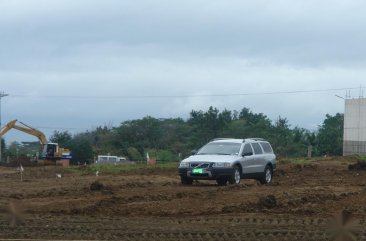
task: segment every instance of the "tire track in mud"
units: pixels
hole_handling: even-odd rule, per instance
[[[154,218],[150,217],[116,218],[106,218],[63,216],[65,217],[27,217],[22,225],[14,227],[10,226],[6,217],[0,218],[0,239],[8,239],[12,238],[25,239],[46,239],[68,239],[111,240],[200,240],[210,240],[214,241],[218,240],[328,240],[327,233],[329,219],[321,218],[281,218],[229,217],[211,216],[191,218]],[[354,233],[358,240],[366,240],[366,230],[359,230]],[[366,220],[362,219],[357,223],[361,226],[365,226]]]

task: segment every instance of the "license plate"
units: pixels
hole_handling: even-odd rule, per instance
[[[193,169],[192,172],[194,174],[203,174],[204,173],[204,169],[200,168],[196,168],[198,169]]]

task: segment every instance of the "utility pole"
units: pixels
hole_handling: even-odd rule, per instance
[[[8,94],[6,94],[2,91],[1,93],[0,91],[0,130],[2,126],[1,121],[1,102],[2,98],[8,96]],[[2,160],[2,137],[0,137],[0,163]]]

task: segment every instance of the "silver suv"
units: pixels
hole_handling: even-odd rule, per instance
[[[263,184],[271,183],[273,174],[276,170],[276,157],[269,142],[261,138],[235,139],[222,138],[215,139],[204,146],[195,154],[181,161],[178,169],[182,184],[188,185],[192,184],[193,180],[216,180],[218,185],[224,185],[228,182],[231,184],[239,184],[241,179],[245,178],[258,180]]]

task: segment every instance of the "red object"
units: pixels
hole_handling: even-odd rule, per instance
[[[149,159],[147,163],[149,164],[147,165],[156,165],[156,160],[152,159],[151,159],[150,160]]]

